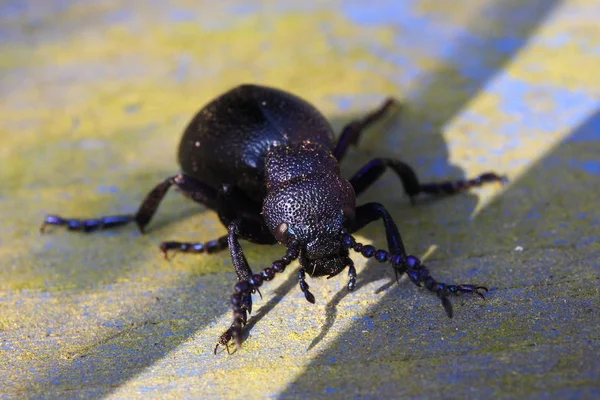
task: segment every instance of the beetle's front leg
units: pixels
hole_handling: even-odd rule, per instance
[[[448,284],[436,281],[430,274],[428,270],[417,257],[406,254],[402,240],[396,225],[389,213],[380,203],[369,203],[357,208],[353,232],[369,223],[381,218],[384,222],[387,238],[389,251],[375,249],[373,245],[364,245],[356,241],[352,235],[348,234],[343,235],[343,241],[346,247],[350,248],[368,258],[374,257],[378,262],[391,262],[397,278],[404,273],[408,275],[412,282],[418,286],[423,285],[430,291],[435,293],[440,299],[448,317],[452,318],[453,314],[452,306],[448,298],[449,294],[457,295],[461,293],[473,293],[485,299],[483,293],[488,291],[487,287],[468,284]]]
[[[250,268],[241,246],[238,240],[240,222],[232,222],[228,228],[228,235],[227,240],[238,281],[242,282],[251,280],[253,274]],[[250,293],[243,296],[241,306],[250,314],[252,310],[252,302],[251,295]],[[258,290],[258,288],[254,288],[250,291]]]
[[[261,273],[253,274],[249,266],[238,240],[238,224],[235,221],[228,226],[229,233],[228,240],[232,259],[239,281],[234,288],[234,292],[231,297],[231,301],[233,312],[233,321],[230,327],[221,336],[214,350],[215,355],[220,344],[225,346],[229,352],[228,344],[232,339],[238,349],[241,345],[242,341],[242,329],[247,321],[247,315],[251,312],[252,304],[251,295],[261,286],[263,281],[269,281],[273,279],[275,274],[283,272],[288,265],[299,256],[299,247],[297,242],[293,241],[290,244],[285,256],[278,260],[274,261],[271,267],[264,269]]]
[[[315,303],[315,298],[313,294],[309,291],[309,286],[305,279],[306,275],[305,269],[301,268],[299,271],[297,276],[299,283],[300,288],[303,293],[304,294],[307,301],[313,304]]]

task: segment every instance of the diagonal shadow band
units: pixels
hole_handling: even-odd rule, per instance
[[[600,110],[596,112],[566,139],[533,166],[471,223],[465,224],[464,233],[473,237],[464,247],[477,247],[481,256],[430,262],[431,269],[438,275],[471,276],[491,284],[494,290],[486,304],[474,300],[456,301],[457,315],[454,320],[447,320],[438,309],[437,299],[425,300],[426,304],[397,296],[402,291],[415,291],[414,299],[428,294],[406,286],[392,290],[364,314],[374,316],[367,336],[363,324],[355,324],[343,333],[310,364],[279,397],[286,398],[302,395],[313,398],[328,393],[351,391],[357,396],[380,398],[389,396],[435,398],[451,393],[455,396],[486,396],[501,397],[527,393],[532,396],[564,394],[581,395],[592,394],[600,376],[594,354],[598,354],[600,300],[597,295],[600,272],[600,238],[598,234],[600,211],[596,206],[600,172]],[[453,237],[446,237],[440,246],[452,246]],[[515,251],[515,243],[525,250]]]

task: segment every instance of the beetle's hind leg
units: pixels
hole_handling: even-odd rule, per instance
[[[238,236],[255,243],[264,244],[272,244],[276,242],[262,219],[261,212],[261,205],[255,202],[238,189],[229,185],[224,185],[221,189],[217,191],[216,197],[211,204],[212,208],[217,212],[223,225],[228,226],[233,222],[237,225]],[[225,235],[221,237],[204,243],[197,243],[173,241],[168,241],[164,242],[160,245],[160,249],[166,259],[170,252],[177,253],[177,252],[198,254],[205,253],[211,254],[228,248],[228,236]]]
[[[173,241],[161,242],[160,249],[165,259],[169,259],[169,253],[188,253],[199,254],[204,253],[211,254],[228,248],[228,236],[225,235],[217,239],[202,243],[181,242]]]
[[[407,164],[398,160],[386,158],[377,158],[372,160],[355,173],[350,180],[357,196],[363,192],[376,181],[380,178],[383,173],[389,168],[399,177],[406,193],[411,198],[411,202],[414,202],[414,197],[420,194],[443,195],[449,195],[458,193],[488,183],[495,182],[506,183],[508,179],[493,172],[484,173],[473,179],[451,180],[434,183],[420,183],[414,170]]]
[[[216,190],[201,182],[182,174],[179,174],[168,178],[159,184],[145,197],[136,214],[130,215],[105,216],[92,219],[81,219],[65,218],[55,215],[47,215],[39,230],[44,233],[48,225],[66,226],[68,230],[85,232],[89,232],[121,226],[130,223],[134,220],[142,233],[146,226],[150,221],[168,190],[171,186],[175,186],[180,189],[183,194],[197,202],[205,204],[208,208],[214,208],[217,196]]]
[[[352,121],[343,128],[342,133],[333,152],[334,155],[338,161],[342,159],[346,153],[349,146],[352,145],[356,145],[363,131],[371,125],[384,117],[388,110],[398,102],[390,97],[381,105],[376,109],[360,119]]]
[[[106,216],[94,219],[81,219],[65,218],[55,215],[47,215],[40,227],[40,232],[44,234],[48,225],[66,226],[68,230],[87,232],[103,229],[107,229],[120,226],[125,225],[133,221],[135,217],[134,215],[124,215]]]

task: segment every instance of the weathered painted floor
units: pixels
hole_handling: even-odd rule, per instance
[[[0,0],[0,398],[381,398],[600,398],[600,206],[600,5],[595,0],[343,1],[281,1],[169,2]],[[455,319],[447,319],[436,297],[406,281],[396,286],[391,269],[355,258],[359,272],[358,292],[345,295],[346,274],[327,280],[309,280],[318,304],[310,305],[303,298],[292,271],[263,287],[244,347],[232,356],[211,354],[217,338],[230,323],[229,298],[235,279],[227,252],[212,256],[178,256],[169,262],[162,259],[156,245],[167,239],[206,241],[226,232],[215,215],[174,193],[169,195],[143,237],[133,226],[86,236],[55,229],[41,236],[37,228],[47,212],[81,217],[133,212],[151,187],[178,170],[175,153],[180,133],[197,109],[220,92],[245,81],[284,87],[310,100],[328,116],[337,130],[391,95],[403,102],[403,109],[369,131],[342,165],[348,175],[375,156],[399,157],[413,165],[424,181],[471,176],[489,170],[506,172],[512,183],[440,200],[423,199],[412,208],[391,172],[359,201],[379,201],[393,211],[410,252],[426,258],[433,275],[445,281],[487,283],[492,289],[486,302],[470,298],[454,299]],[[243,244],[256,271],[283,254],[283,248]],[[376,223],[361,232],[361,240],[385,246],[384,227]]]

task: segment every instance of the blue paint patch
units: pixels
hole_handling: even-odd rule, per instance
[[[141,386],[136,389],[140,391],[141,392],[145,392],[149,393],[151,392],[155,392],[157,391],[157,387],[155,386]]]
[[[508,114],[519,116],[526,114],[529,107],[525,100],[525,96],[532,89],[531,84],[520,80],[512,79],[505,79],[494,91],[503,98],[502,107],[502,111]]]
[[[97,193],[104,194],[118,193],[120,190],[120,188],[118,186],[114,185],[100,185],[98,186],[97,187]]]
[[[569,163],[571,166],[585,170],[588,173],[594,175],[600,175],[600,160],[584,160],[586,161],[578,160],[571,160]]]
[[[453,339],[459,339],[466,336],[466,331],[459,331],[450,337]]]
[[[577,130],[574,134],[569,137],[566,142],[579,142],[600,141],[600,111],[596,111],[593,115],[588,118]],[[600,106],[600,104],[596,104],[596,107]]]
[[[532,130],[553,133],[565,127],[571,127],[580,122],[582,116],[597,107],[597,100],[590,94],[579,91],[548,85],[536,85],[520,80],[512,78],[499,79],[488,91],[501,97],[500,109],[506,114],[515,118],[516,122],[504,124],[500,132],[512,138],[517,145],[521,137],[527,135],[527,131]],[[531,101],[535,98],[551,99],[553,103],[553,109],[541,115],[531,111]],[[599,122],[592,122],[597,126]],[[589,128],[591,132],[594,128]]]
[[[104,148],[107,144],[108,143],[104,140],[96,139],[84,139],[77,142],[76,141],[76,146],[81,149],[88,150],[92,150]]]
[[[102,325],[106,327],[116,327],[120,332],[123,328],[123,323],[114,322],[108,321],[110,322],[106,322],[103,324]]]
[[[124,107],[125,112],[129,114],[133,114],[139,112],[140,108],[141,110],[141,105],[139,104],[131,104]]]
[[[243,16],[254,15],[258,14],[261,10],[259,5],[255,4],[243,3],[235,3],[227,9],[237,16]]]
[[[327,387],[326,389],[325,387],[324,393],[327,394],[335,393],[339,391],[339,389],[337,388],[333,388]]]
[[[368,329],[375,328],[374,322],[372,317],[367,316],[363,316],[365,317],[353,317],[353,319],[357,321],[361,321],[364,325],[364,328],[370,328]]]
[[[478,113],[470,109],[466,109],[468,110],[463,111],[461,115],[462,118],[464,118],[469,121],[477,124],[486,125],[490,123],[490,121],[488,117],[484,114]]]
[[[400,1],[392,0],[379,0],[376,7],[365,7],[364,3],[356,1],[347,1],[342,3],[341,11],[345,13],[346,17],[358,25],[369,27],[376,27],[387,24],[393,24],[395,25],[409,23],[423,27],[423,23],[428,21],[421,21],[422,18],[418,18],[413,11],[415,2],[411,0]]]
[[[357,25],[367,27],[380,27],[384,25],[393,25],[399,32],[395,39],[396,46],[393,50],[365,37],[364,41],[371,51],[378,59],[392,64],[403,71],[388,78],[401,85],[408,85],[417,80],[421,81],[420,87],[428,85],[427,76],[422,76],[422,69],[413,54],[420,54],[439,59],[449,59],[452,53],[453,44],[460,35],[469,35],[465,30],[459,27],[450,27],[446,24],[429,15],[420,15],[413,10],[417,3],[411,0],[402,2],[387,0],[378,2],[377,7],[365,7],[361,2],[344,2],[340,10],[351,21]],[[333,43],[337,48],[347,46],[345,43]],[[372,69],[376,66],[369,66],[370,72],[378,73]],[[359,70],[362,65],[358,65]]]
[[[572,41],[568,34],[564,33],[560,33],[552,37],[546,38],[548,37],[542,37],[540,40],[542,45],[554,49],[559,49],[567,44]]]
[[[4,351],[15,351],[16,348],[14,344],[5,341],[0,344],[0,349]]]
[[[194,21],[198,18],[194,11],[187,9],[173,9],[169,14],[170,18],[174,21],[181,22],[187,22]]]
[[[105,21],[115,24],[130,20],[132,18],[133,14],[131,10],[124,9],[120,9],[120,10],[110,13],[106,14],[105,19]]]
[[[541,213],[537,210],[533,209],[535,210],[531,210],[525,217],[525,219],[532,220],[530,219],[538,220],[542,218]]]
[[[337,107],[340,111],[346,111],[350,109],[353,101],[350,97],[342,96],[333,96],[333,101],[336,103]]]
[[[374,94],[354,94],[350,95],[337,95],[327,96],[327,99],[335,103],[339,111],[346,112],[351,109],[357,109],[361,116],[365,113],[373,109],[382,104],[384,100],[383,96]]]
[[[540,234],[540,237],[543,238],[547,238],[555,235],[557,233],[553,231],[546,231],[548,232],[544,232]]]
[[[27,2],[20,0],[15,0],[11,1],[0,3],[0,20],[4,21],[13,19],[17,19],[21,18],[26,14],[27,10]]]
[[[503,37],[499,38],[495,38],[492,42],[492,46],[500,53],[507,54],[512,54],[516,52],[523,45],[524,41],[522,38],[510,37]]]
[[[192,60],[191,56],[188,54],[181,54],[178,58],[177,62],[177,66],[174,72],[174,77],[176,82],[182,83],[186,81],[189,77],[191,68]]]
[[[399,2],[390,0],[379,1],[376,7],[366,7],[358,1],[343,2],[341,10],[349,20],[360,26],[369,27],[380,27],[387,24],[394,25],[399,33],[395,39],[396,47],[392,49],[381,45],[367,38],[363,39],[372,52],[378,59],[398,67],[401,72],[387,77],[400,85],[413,84],[417,93],[409,93],[407,97],[417,104],[429,85],[437,85],[445,68],[454,69],[469,81],[462,83],[460,90],[467,94],[474,93],[489,79],[510,55],[515,53],[529,40],[524,31],[542,17],[552,7],[541,7],[539,2],[518,9],[503,5],[492,5],[481,10],[479,18],[500,25],[503,31],[498,35],[487,34],[478,28],[456,26],[439,14],[424,14],[417,11],[418,2],[412,0]],[[531,86],[523,82],[513,82],[505,98],[512,100],[505,105],[508,111],[521,117],[527,115],[528,121],[521,121],[523,127],[535,119],[535,126],[541,130],[555,132],[557,127],[552,121],[530,112],[530,102],[525,101],[524,95],[530,92]],[[424,72],[416,60],[424,56],[438,59],[442,65],[442,72]],[[567,104],[573,104],[573,98],[579,95],[565,96],[572,91],[565,90],[556,98],[557,108]],[[385,72],[378,72],[376,66],[368,66],[357,62],[357,69],[368,69],[373,73],[390,75]]]
[[[419,164],[428,166],[427,171],[427,175],[438,178],[442,178],[446,179],[449,175],[450,177],[454,171],[454,167],[450,165],[445,157],[440,157],[433,160],[429,160],[421,162]]]

